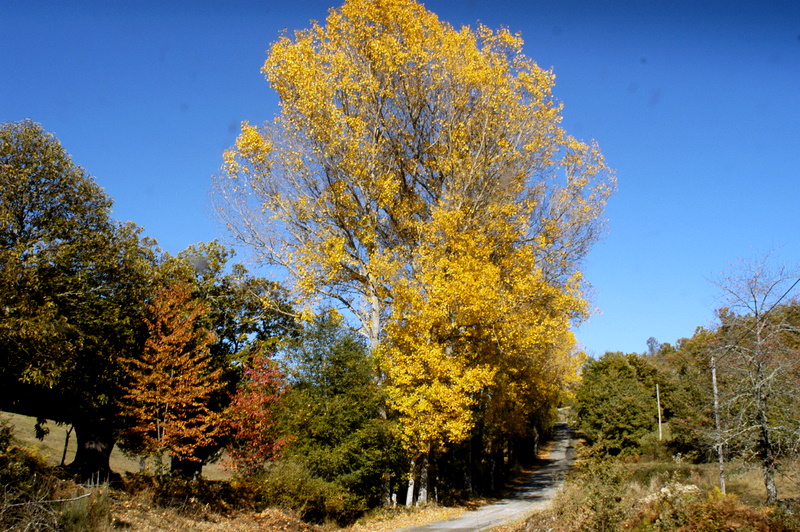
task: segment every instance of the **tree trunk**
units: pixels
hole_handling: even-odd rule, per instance
[[[520,438],[515,436],[510,439],[508,446],[508,454],[507,469],[512,470],[518,466],[520,462],[520,457],[519,459],[520,451],[519,452],[520,444]]]
[[[771,441],[769,428],[766,425],[766,420],[760,429],[761,433],[759,440],[759,450],[758,454],[762,464],[762,468],[765,486],[767,493],[767,504],[773,504],[777,503],[778,497],[777,487],[775,482],[776,464],[774,450]]]
[[[719,478],[720,490],[724,495],[726,492],[726,483],[724,457],[724,445],[722,437],[719,402],[719,396],[716,369],[716,360],[714,355],[712,354],[710,359],[712,380],[713,400],[715,423],[715,429],[716,447],[718,455]]]
[[[419,484],[418,495],[416,505],[419,506],[426,506],[428,501],[429,475],[429,459],[430,451],[427,451],[422,455],[420,463]]]
[[[77,445],[77,450],[73,462],[69,465],[69,469],[79,476],[82,481],[105,482],[111,479],[112,473],[109,462],[111,452],[115,443],[114,433],[109,423],[99,420],[81,420],[74,423]]]
[[[662,411],[661,407],[660,398],[659,384],[657,382],[656,387],[657,408],[658,420],[658,441],[661,442],[663,438],[662,429]]]
[[[412,508],[414,499],[416,464],[415,459],[412,458],[410,466],[409,473],[408,487],[406,497],[406,508]]]
[[[195,478],[200,476],[202,472],[202,461],[185,459],[174,455],[171,455],[170,471],[173,475],[177,475],[186,478]]]
[[[370,352],[374,355],[380,345],[381,313],[381,301],[377,294],[377,290],[373,288],[369,296],[370,308],[368,328],[367,326]],[[391,474],[388,468],[383,474],[381,490],[382,500],[385,506],[389,507],[396,503],[396,499],[393,500],[391,489]],[[380,405],[378,414],[382,419],[386,420],[388,416],[386,409]],[[377,385],[381,385],[380,375],[377,371],[374,378]],[[371,278],[370,283],[374,288],[376,281]]]
[[[768,504],[777,504],[778,496],[777,487],[775,482],[776,464],[776,451],[775,446],[772,442],[772,430],[768,419],[769,407],[769,392],[759,384],[756,390],[756,407],[758,411],[759,437],[757,447],[757,454],[761,461]],[[756,375],[759,383],[766,379],[762,377],[766,373],[763,367],[761,358],[759,358],[756,367]],[[762,343],[761,329],[757,329],[756,334],[759,347]]]
[[[775,481],[775,472],[776,468],[774,460],[769,460],[763,464],[765,486],[767,491],[767,504],[775,504],[778,500],[778,493]]]
[[[486,490],[488,479],[489,469],[489,465],[486,459],[486,450],[484,447],[484,425],[479,418],[467,447],[467,458],[465,478],[467,482],[466,488],[470,495],[482,495]]]
[[[495,489],[495,473],[496,461],[493,454],[490,454],[489,457],[490,470],[489,471],[489,489],[490,493],[494,493]]]
[[[381,321],[381,301],[377,294],[377,291],[373,290],[369,297],[370,303],[370,309],[368,329],[369,349],[374,353],[380,343]]]
[[[381,490],[382,495],[382,499],[384,506],[389,507],[396,506],[396,496],[393,496],[391,489],[392,487],[391,483],[391,479],[387,471],[382,475],[382,486]]]
[[[74,428],[74,425],[71,425],[66,433],[64,446],[61,459],[60,466],[63,467],[65,466],[66,456],[68,451],[68,447],[71,434]]]

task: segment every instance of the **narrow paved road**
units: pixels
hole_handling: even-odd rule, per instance
[[[561,422],[555,427],[554,441],[549,455],[543,466],[530,475],[515,492],[506,498],[469,512],[456,519],[435,522],[422,526],[409,527],[394,532],[468,532],[485,530],[524,519],[536,511],[548,508],[562,483],[566,470],[573,461],[575,456],[573,430]]]

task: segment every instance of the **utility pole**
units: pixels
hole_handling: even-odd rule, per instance
[[[658,418],[658,428],[659,436],[658,438],[659,442],[662,441],[662,414],[661,410],[660,399],[659,385],[657,382],[656,387],[657,402]]]
[[[718,454],[720,491],[724,494],[726,493],[724,461],[722,436],[720,418],[718,389],[717,382],[715,356],[712,352],[710,360],[712,381],[714,410],[716,437],[716,445]]]

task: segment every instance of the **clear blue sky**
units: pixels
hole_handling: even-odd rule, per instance
[[[483,23],[522,32],[526,54],[556,73],[556,96],[565,104],[564,125],[577,138],[597,140],[610,165],[616,169],[619,187],[608,208],[609,232],[585,263],[585,276],[594,286],[593,306],[601,311],[576,332],[591,355],[613,350],[643,352],[650,336],[667,343],[692,334],[696,326],[710,324],[719,301],[709,281],[735,259],[779,248],[778,259],[789,264],[798,262],[800,230],[797,204],[800,192],[800,1],[576,1],[434,0],[424,4],[453,25]],[[0,122],[30,118],[56,134],[76,162],[86,168],[115,201],[114,217],[135,222],[172,254],[196,242],[226,237],[212,217],[207,202],[211,174],[218,172],[222,151],[233,143],[241,120],[261,123],[275,114],[277,101],[259,71],[269,46],[283,29],[307,28],[309,19],[323,20],[332,1],[92,1],[0,0]]]

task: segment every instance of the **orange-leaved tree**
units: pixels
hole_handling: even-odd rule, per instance
[[[221,389],[220,370],[211,370],[209,352],[214,336],[202,323],[209,309],[204,302],[193,298],[188,285],[182,282],[175,281],[157,290],[144,323],[149,333],[140,357],[126,359],[130,378],[126,394],[122,399],[123,410],[129,421],[127,432],[128,440],[135,443],[131,448],[140,454],[156,457],[158,472],[163,473],[162,461],[164,453],[169,453],[173,460],[196,460],[197,449],[210,444],[220,429],[219,415],[209,410],[208,401],[210,396]]]

